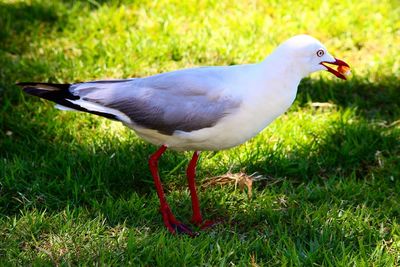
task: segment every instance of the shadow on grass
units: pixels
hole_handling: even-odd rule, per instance
[[[68,207],[82,207],[102,213],[114,224],[126,221],[126,212],[112,203],[119,201],[132,202],[132,193],[146,204],[146,198],[155,199],[155,192],[151,176],[148,170],[147,161],[148,156],[155,151],[156,147],[144,143],[135,138],[133,134],[124,143],[112,135],[97,139],[93,137],[93,144],[81,143],[79,131],[76,136],[62,126],[73,123],[80,114],[65,114],[57,125],[48,123],[46,117],[37,116],[32,112],[22,117],[18,112],[6,116],[7,124],[13,135],[9,136],[1,132],[0,153],[2,160],[0,164],[2,180],[1,185],[0,212],[4,215],[20,214],[20,210],[35,208],[40,210],[59,211]],[[317,183],[325,183],[330,180],[343,182],[347,177],[361,181],[373,179],[371,172],[384,174],[385,179],[380,179],[382,193],[366,195],[367,192],[346,196],[354,203],[373,203],[378,206],[384,196],[400,195],[392,190],[399,186],[388,178],[400,175],[399,163],[394,156],[400,153],[398,138],[395,134],[385,134],[376,126],[363,123],[344,123],[339,121],[323,139],[316,138],[314,148],[303,148],[286,157],[271,148],[261,152],[246,164],[246,168],[249,173],[255,171],[268,176],[285,177],[285,181],[295,187],[302,184]],[[160,162],[161,175],[167,188],[171,188],[171,183],[178,188],[186,189],[186,180],[184,176],[184,165],[173,175],[165,175],[185,159],[185,154],[168,152]],[[206,209],[214,216],[229,216],[229,211],[215,199],[211,201],[206,191]],[[174,210],[184,210],[189,218],[190,204],[188,197],[178,196],[185,201],[177,200],[171,203]],[[100,122],[94,119],[88,121],[82,130],[95,132]],[[243,229],[249,230],[248,225],[253,219],[231,214],[238,217],[246,225]],[[379,156],[391,158],[383,169]],[[269,184],[256,184],[260,190]],[[276,184],[277,190],[281,190],[284,185]],[[30,112],[23,106],[21,112]],[[181,181],[173,180],[176,174]],[[294,189],[288,194],[296,194]],[[139,212],[144,207],[137,207]],[[159,205],[157,200],[153,205]]]
[[[12,136],[8,136],[3,132],[0,144],[3,160],[2,176],[7,178],[3,181],[3,186],[10,187],[5,191],[10,194],[13,190],[15,198],[19,194],[29,194],[31,199],[37,198],[40,206],[40,195],[54,195],[55,203],[48,203],[47,209],[57,209],[59,202],[67,201],[71,204],[88,204],[91,199],[102,198],[106,196],[126,196],[130,194],[132,189],[141,194],[145,194],[153,186],[147,163],[148,156],[155,151],[156,147],[140,142],[133,136],[123,143],[117,138],[112,136],[104,138],[100,141],[93,137],[93,144],[81,143],[78,135],[74,136],[65,128],[60,130],[61,125],[55,126],[47,125],[46,119],[28,115],[21,120],[7,125],[12,131]],[[177,161],[183,160],[183,155],[167,153],[161,160],[162,172],[169,171],[174,167]],[[98,125],[100,121],[92,120],[93,132]],[[33,131],[36,135],[32,136]]]
[[[19,3],[0,3],[0,50],[4,50],[11,54],[20,54],[24,53],[32,40],[39,32],[43,33],[56,26],[60,18],[50,6],[42,5],[37,3],[35,4],[29,4],[21,2]]]
[[[28,3],[24,2],[8,3],[0,3],[0,51],[3,50],[11,54],[23,54],[32,41],[41,41],[36,39],[37,36],[42,36],[42,38],[48,38],[54,30],[61,32],[66,25],[68,13],[65,11],[75,6],[79,6],[87,8],[91,10],[97,9],[106,4],[118,6],[121,5],[120,1],[107,0],[87,1],[76,1],[35,1]]]
[[[400,102],[397,100],[400,99],[400,81],[398,77],[392,76],[385,77],[380,77],[378,81],[373,82],[369,81],[367,77],[355,77],[347,81],[334,80],[328,81],[322,79],[314,80],[308,78],[303,80],[299,87],[298,97],[296,101],[301,105],[311,102],[329,102],[337,105],[341,107],[348,107],[355,108],[359,111],[359,115],[372,120],[385,120],[389,123],[400,118]]]
[[[331,125],[324,136],[314,136],[314,141],[310,144],[295,150],[286,155],[280,151],[284,149],[284,145],[278,142],[275,146],[279,148],[269,151],[257,151],[256,157],[261,157],[253,160],[249,160],[247,169],[250,173],[255,171],[279,177],[289,177],[300,182],[304,182],[311,178],[324,179],[331,177],[341,177],[354,175],[356,177],[362,179],[369,175],[372,169],[383,169],[383,158],[388,158],[394,161],[385,163],[396,166],[395,160],[400,151],[398,131],[390,131],[390,129],[374,124],[369,124],[368,121],[350,122],[337,121]],[[394,168],[392,173],[395,177],[399,172],[399,168]]]

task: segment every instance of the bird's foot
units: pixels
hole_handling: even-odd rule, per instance
[[[195,237],[199,235],[198,233],[191,230],[191,228],[177,220],[169,208],[165,208],[160,210],[161,213],[163,218],[164,223],[167,229],[173,234],[179,233],[180,234],[185,234],[191,237]]]
[[[199,233],[192,230],[186,225],[176,220],[173,222],[171,222],[171,226],[176,230],[174,231],[180,234],[185,234],[191,237],[195,237],[199,235]]]

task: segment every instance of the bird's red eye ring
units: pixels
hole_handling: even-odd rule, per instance
[[[318,57],[322,57],[324,55],[324,51],[321,49],[319,50],[318,50],[316,54],[317,54]]]

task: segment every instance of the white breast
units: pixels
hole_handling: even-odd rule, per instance
[[[176,135],[189,142],[181,142],[170,144],[178,149],[205,150],[219,150],[233,147],[243,143],[256,135],[261,131],[275,119],[286,111],[290,107],[294,100],[297,92],[297,86],[287,94],[276,94],[265,99],[260,98],[260,101],[246,102],[241,106],[238,112],[224,118],[215,126],[211,128],[207,128],[189,133],[180,132]]]

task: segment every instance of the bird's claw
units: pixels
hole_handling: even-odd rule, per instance
[[[193,231],[186,225],[177,220],[174,216],[168,206],[163,208],[164,209],[160,209],[164,222],[165,225],[169,231],[173,234],[179,233],[180,234],[185,234],[191,237],[195,237],[199,235],[199,233]]]
[[[172,225],[177,233],[181,234],[185,234],[190,236],[191,237],[196,237],[200,234],[199,233],[191,230],[188,226],[184,224],[179,222],[176,222],[172,224]]]

